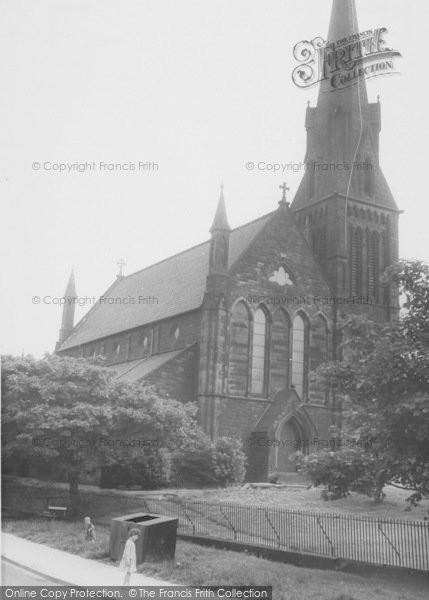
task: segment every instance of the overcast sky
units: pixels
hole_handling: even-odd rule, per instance
[[[314,105],[317,91],[299,89],[292,83],[293,47],[298,41],[326,35],[332,0],[58,0],[2,0],[1,11],[2,78],[1,171],[2,201],[2,352],[19,354],[23,351],[39,356],[55,347],[62,311],[52,303],[32,304],[32,296],[62,296],[73,264],[79,296],[100,296],[115,279],[118,259],[126,259],[126,275],[207,239],[222,180],[231,227],[235,227],[275,209],[280,198],[279,184],[286,179],[294,195],[303,172],[283,174],[246,169],[246,162],[299,163],[304,159],[306,135],[304,121],[307,100]],[[374,78],[367,83],[370,102],[380,95],[382,106],[381,164],[399,207],[405,211],[400,220],[400,256],[428,259],[429,199],[423,184],[427,178],[428,111],[426,107],[428,0],[401,1],[357,0],[360,31],[386,26],[386,41],[404,56],[396,61],[397,75]],[[66,172],[50,171],[49,163],[96,163],[96,169]],[[99,163],[135,163],[135,171],[100,170]],[[154,161],[160,166],[157,170],[139,170],[137,164]],[[87,310],[78,309],[77,318]]]

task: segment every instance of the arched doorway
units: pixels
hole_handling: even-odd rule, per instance
[[[269,461],[269,467],[270,471],[285,472],[296,472],[296,463],[289,457],[294,453],[305,448],[303,431],[296,419],[292,417],[280,423],[277,429],[271,450]]]
[[[247,481],[260,482],[267,481],[270,472],[296,472],[295,463],[289,459],[290,455],[298,450],[307,453],[309,446],[309,441],[317,435],[317,430],[310,417],[297,394],[295,388],[278,392],[261,417],[258,422],[245,441],[247,447],[248,465],[246,477]]]

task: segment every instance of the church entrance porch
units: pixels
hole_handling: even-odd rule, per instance
[[[294,389],[279,392],[268,407],[245,442],[247,449],[248,458],[247,481],[252,482],[266,482],[270,473],[284,474],[284,476],[296,474],[296,466],[292,455],[298,451],[307,452],[309,445],[309,441],[317,435],[317,430],[310,418],[305,406],[296,394]]]
[[[298,451],[305,451],[304,434],[298,422],[293,417],[281,423],[277,428],[274,439],[272,441],[269,454],[269,472],[278,472],[285,473],[296,472],[296,464],[293,458],[293,454]]]

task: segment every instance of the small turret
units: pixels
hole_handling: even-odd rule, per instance
[[[70,335],[72,333],[74,326],[74,321],[76,302],[77,297],[74,272],[73,268],[64,294],[65,301],[63,308],[62,318],[58,341],[55,348],[58,349]]]
[[[231,229],[228,223],[222,184],[218,205],[211,229],[210,252],[209,266],[202,308],[200,349],[199,384],[199,395],[200,421],[205,432],[213,438],[217,435],[214,415],[218,405],[225,391],[226,377],[224,366],[226,362],[226,341],[227,327],[229,275],[228,271],[229,255],[229,241]]]
[[[228,222],[227,218],[223,187],[222,185],[218,204],[213,223],[210,229],[211,236],[210,251],[210,258],[209,271],[212,272],[224,273],[228,270],[229,238],[231,229]]]

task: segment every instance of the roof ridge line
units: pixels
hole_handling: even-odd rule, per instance
[[[242,251],[231,264],[228,269],[228,272],[230,272],[234,266],[238,263],[241,258],[245,253],[253,242],[261,235],[270,222],[270,218],[276,214],[278,209],[268,213],[256,220],[249,223],[253,223],[259,220],[265,219],[268,217],[270,217],[267,222],[262,228],[249,242],[242,250]]]
[[[210,239],[205,240],[205,241],[178,252],[161,260],[136,271],[122,278],[121,281],[122,281],[160,264],[169,260],[177,257],[185,253],[195,249],[199,247],[209,243]],[[277,211],[274,210],[267,213],[262,216],[241,225],[231,230],[231,234],[236,231],[252,224],[267,217],[269,215],[273,214]]]
[[[103,296],[99,296],[97,302],[94,303],[88,311],[88,312],[84,314],[74,326],[72,331],[70,335],[66,338],[58,349],[59,352],[64,344],[74,336],[78,328],[80,328],[91,314],[99,307],[98,300]],[[104,293],[106,296],[112,289],[116,285],[122,280],[120,279],[115,279],[107,289]]]

